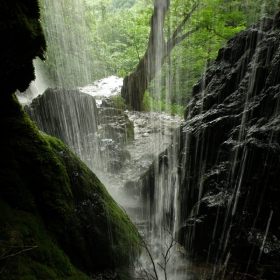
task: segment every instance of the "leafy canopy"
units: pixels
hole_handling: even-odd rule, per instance
[[[47,59],[44,68],[50,78],[52,85],[69,87],[82,86],[98,79],[113,75],[123,77],[134,71],[138,63],[145,53],[150,33],[150,20],[153,13],[153,0],[63,0],[59,1],[51,0],[41,0],[43,24],[48,43]],[[169,9],[165,19],[164,27],[164,35],[167,40],[176,30],[188,12],[198,3],[198,6],[188,21],[183,27],[182,35],[196,27],[200,28],[186,39],[176,45],[170,55],[166,60],[161,72],[150,86],[150,97],[162,100],[167,104],[181,104],[185,106],[193,85],[203,72],[205,67],[209,66],[214,60],[220,47],[224,45],[228,39],[261,16],[272,16],[278,9],[278,1],[249,0],[245,1],[237,0],[228,1],[224,0],[171,0]],[[161,89],[155,89],[155,84],[159,84],[160,79]]]

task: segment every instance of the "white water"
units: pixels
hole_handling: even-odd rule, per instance
[[[176,208],[176,180],[173,173],[168,177],[170,181],[167,185],[169,186],[169,190],[158,188],[156,196],[159,199],[157,213],[152,220],[144,214],[145,209],[149,205],[143,205],[140,199],[140,195],[139,190],[132,194],[128,195],[124,185],[128,180],[137,181],[140,176],[150,165],[154,159],[170,145],[172,136],[176,128],[180,125],[182,118],[165,113],[149,112],[140,112],[126,111],[130,119],[134,122],[135,136],[134,142],[125,148],[131,153],[131,159],[125,161],[122,169],[117,173],[106,172],[106,164],[110,159],[108,154],[103,154],[98,152],[98,148],[90,135],[87,139],[88,143],[83,143],[83,146],[87,145],[92,148],[80,149],[73,149],[99,177],[110,193],[122,208],[123,207],[137,227],[147,243],[147,248],[152,255],[152,260],[146,253],[145,249],[142,255],[135,265],[135,278],[143,269],[147,272],[154,273],[151,267],[152,261],[156,264],[156,268],[159,279],[164,279],[164,271],[160,266],[164,266],[164,259],[161,255],[166,253],[169,249],[169,245],[175,237],[175,233],[174,228],[170,229],[170,225],[162,214]],[[97,104],[101,104],[102,100],[119,94],[123,79],[111,76],[78,89],[84,93],[92,96],[97,99]],[[180,280],[189,279],[187,270],[187,261],[183,259],[184,253],[181,245],[175,244],[171,249],[167,257],[170,257],[167,266],[168,279]],[[30,103],[32,99],[43,93],[45,87],[42,76],[38,74],[38,77],[31,85],[27,92],[28,93],[18,94],[18,98],[23,105]],[[74,118],[71,122],[76,135],[81,127],[73,124],[77,123]],[[163,188],[166,182],[158,182]],[[155,172],[169,172],[169,169]],[[157,177],[161,180],[161,176]],[[176,215],[174,212],[174,219]]]
[[[45,77],[42,73],[41,66],[43,62],[39,61],[39,59],[36,59],[32,61],[35,69],[35,74],[36,78],[35,81],[32,81],[29,87],[26,91],[22,93],[18,92],[17,94],[18,100],[24,105],[32,103],[32,99],[43,93],[48,87],[48,83],[46,78]]]
[[[100,106],[102,102],[102,99],[108,98],[112,96],[115,96],[120,95],[121,88],[123,84],[123,79],[115,76],[111,76],[97,81],[84,87],[78,87],[78,89],[82,92],[90,95],[94,97],[98,106]]]

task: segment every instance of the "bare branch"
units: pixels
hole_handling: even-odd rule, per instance
[[[0,276],[4,270],[7,266],[9,262],[7,262],[2,268],[0,272]]]
[[[164,272],[165,278],[165,280],[167,280],[167,264],[169,261],[171,256],[170,255],[170,251],[172,248],[176,243],[171,232],[167,229],[164,228],[165,231],[169,233],[171,237],[171,240],[168,246],[168,244],[165,244],[167,248],[167,249],[164,255],[162,252],[162,255],[164,260],[164,264],[162,265],[158,263],[157,263]]]
[[[180,32],[181,34],[182,29],[187,21],[189,20],[194,12],[198,7],[199,6],[199,2],[197,2],[192,8],[189,13],[188,12],[182,21],[178,26],[174,32],[171,38],[169,39],[173,41],[174,41],[179,34]]]
[[[143,280],[150,279],[152,277],[154,279],[155,279],[147,270],[143,268],[141,264],[138,262],[139,264],[140,272],[136,271],[137,275],[139,275],[140,278],[132,278],[136,280],[140,279]]]
[[[0,260],[3,260],[4,259],[13,257],[26,251],[32,250],[38,247],[39,246],[24,246],[26,247],[23,247],[27,249],[23,249],[15,253],[7,255],[1,256]],[[10,251],[9,249],[8,253]]]
[[[155,273],[156,278],[153,277],[153,279],[157,279],[157,280],[159,279],[157,273],[157,272],[153,258],[149,249],[143,237],[142,240],[143,244],[142,245],[146,250],[148,254],[152,264],[154,273]]]
[[[22,253],[27,251],[32,250],[38,247],[39,246],[9,246],[1,244],[1,246],[9,248],[7,251],[0,256],[0,261],[4,260],[5,259],[10,259]],[[9,262],[9,260],[2,268],[0,271],[0,275],[2,274],[4,270],[7,266]],[[10,253],[12,249],[17,249],[19,248],[24,248],[14,253]]]
[[[205,28],[209,31],[213,31],[213,33],[219,37],[223,38],[223,39],[227,40],[229,39],[225,37],[220,34],[213,28],[206,27],[208,28]]]
[[[197,26],[197,27],[182,35],[175,38],[176,39],[171,38],[168,40],[167,45],[167,54],[168,56],[170,52],[171,52],[174,47],[174,46],[178,44],[191,35],[200,29],[200,26]]]

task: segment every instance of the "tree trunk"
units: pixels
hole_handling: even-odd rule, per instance
[[[126,104],[130,105],[132,109],[137,111],[141,111],[141,107],[144,94],[146,89],[147,89],[151,79],[147,74],[146,63],[147,65],[147,56],[145,55],[140,61],[135,71],[128,76],[125,77],[123,82],[123,86],[121,91],[121,95],[124,99],[126,102]]]
[[[166,43],[164,39],[163,29],[165,16],[170,4],[170,0],[156,0],[154,6],[154,12],[152,17],[150,21],[151,29],[149,37],[148,46],[145,54],[139,62],[135,71],[128,76],[124,77],[123,86],[121,92],[121,96],[125,99],[126,103],[131,106],[133,110],[141,111],[142,102],[145,91],[148,87],[149,84],[155,76],[157,72],[161,70],[164,60],[166,56]]]
[[[154,0],[154,12],[151,18],[150,23],[151,29],[149,37],[148,46],[145,54],[139,62],[135,71],[124,78],[123,85],[121,92],[121,95],[129,106],[130,105],[133,110],[141,111],[141,109],[144,94],[150,83],[158,72],[162,69],[165,59],[170,53],[173,47],[199,29],[199,26],[196,27],[184,34],[181,34],[184,25],[190,18],[192,14],[198,7],[198,2],[194,4],[190,11],[185,16],[182,21],[177,27],[171,37],[166,42],[164,38],[164,25],[165,17],[170,5],[170,0]]]

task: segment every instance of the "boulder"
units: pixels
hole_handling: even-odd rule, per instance
[[[35,121],[40,130],[48,134],[58,138],[66,144],[73,151],[78,155],[83,158],[83,156],[90,153],[89,139],[90,135],[94,137],[97,132],[97,111],[95,99],[90,95],[83,93],[78,90],[71,90],[60,88],[53,88],[55,89],[48,88],[43,94],[33,99],[31,104],[25,106],[25,110],[33,121]]]
[[[33,99],[31,104],[24,106],[25,110],[31,119],[35,121],[40,130],[61,140],[94,171],[101,170],[106,170],[111,173],[118,172],[123,166],[124,161],[130,157],[129,152],[125,149],[125,145],[132,142],[134,138],[134,133],[133,122],[130,121],[124,111],[113,107],[115,106],[108,98],[102,101],[102,106],[97,108],[94,97],[79,90],[72,90],[60,88],[49,88],[41,95]]]
[[[101,273],[105,275],[107,270],[113,271],[117,270],[118,274],[127,273],[130,262],[136,257],[139,251],[139,236],[134,226],[126,215],[119,207],[93,172],[58,139],[38,131],[37,127],[28,117],[14,95],[5,101],[5,107],[1,110],[0,125],[2,135],[0,142],[2,147],[0,177],[1,184],[0,193],[0,222],[1,226],[0,237],[0,245],[1,255],[0,259],[1,279],[17,279],[22,278],[35,279],[89,279],[90,275]],[[15,254],[9,257],[10,253]]]

